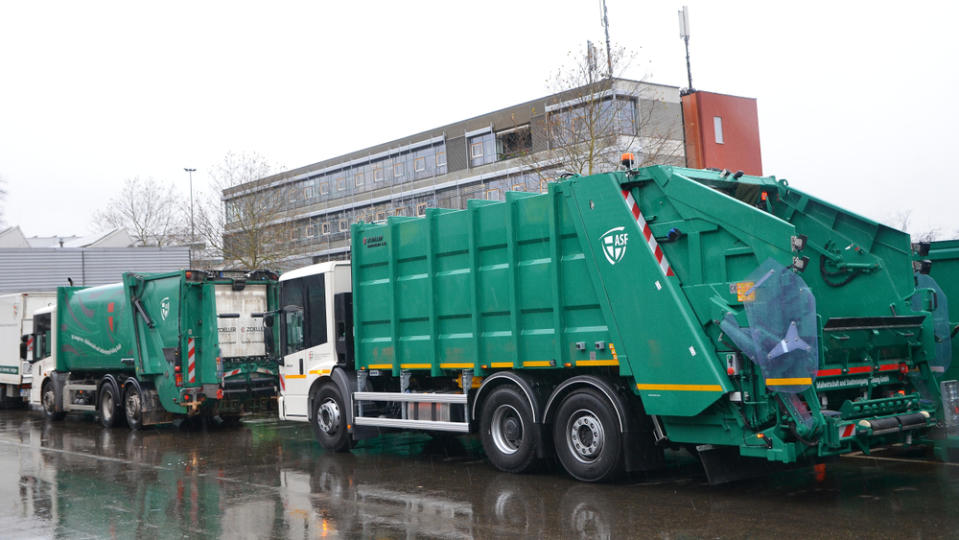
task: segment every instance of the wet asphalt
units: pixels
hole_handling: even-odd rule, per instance
[[[393,434],[360,443],[350,454],[329,454],[317,447],[310,426],[261,418],[245,420],[240,426],[189,424],[152,428],[134,433],[125,428],[103,429],[91,417],[73,416],[61,422],[48,423],[38,411],[0,411],[0,538],[549,538],[959,538],[959,465],[937,462],[922,454],[847,457],[828,464],[822,472],[807,468],[776,472],[763,478],[710,487],[695,463],[680,456],[674,468],[651,476],[635,476],[614,484],[594,485],[576,482],[557,469],[521,476],[499,473],[485,462],[479,442],[470,438],[434,439],[422,434]]]

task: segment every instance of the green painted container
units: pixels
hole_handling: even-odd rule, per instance
[[[62,287],[58,288],[58,305],[59,333],[57,357],[57,371],[133,371],[136,346],[132,324],[132,308],[122,282],[93,288]]]
[[[927,256],[918,258],[932,262],[929,274],[936,282],[948,300],[948,315],[952,328],[959,324],[959,240],[932,241]],[[952,351],[952,360],[950,368],[944,373],[943,380],[954,380],[959,379],[959,333],[951,337]]]

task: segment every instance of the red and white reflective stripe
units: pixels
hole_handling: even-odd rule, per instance
[[[194,338],[188,338],[188,351],[187,355],[188,359],[188,383],[195,383],[196,378],[195,365],[195,342]]]
[[[235,369],[225,374],[224,377],[230,377],[240,373],[240,369]]]
[[[665,276],[673,276],[674,274],[668,262],[665,258],[662,249],[656,241],[648,224],[642,215],[637,202],[633,198],[629,190],[622,190],[626,205],[630,210],[639,227],[643,234],[648,245],[655,257],[661,269]]]
[[[840,438],[847,438],[853,435],[855,431],[855,424],[848,424],[839,428],[839,432]]]

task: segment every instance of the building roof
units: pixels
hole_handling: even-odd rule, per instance
[[[127,230],[122,228],[112,230],[108,232],[84,236],[73,235],[69,236],[39,236],[25,237],[18,225],[4,230],[0,231],[0,248],[121,248],[132,247],[134,242]]]
[[[30,246],[18,225],[0,230],[0,248],[21,248],[30,247]]]

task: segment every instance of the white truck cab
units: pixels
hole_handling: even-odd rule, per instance
[[[52,344],[56,342],[57,327],[53,323],[56,319],[56,304],[36,310],[33,315],[33,356],[29,358],[32,383],[28,400],[31,405],[42,405],[44,383],[56,367],[56,351]]]
[[[311,390],[318,381],[330,379],[334,366],[352,359],[352,334],[351,267],[349,261],[332,261],[309,266],[285,273],[280,278],[280,312],[274,323],[279,323],[281,364],[279,368],[280,392],[278,409],[280,420],[311,421]],[[329,411],[332,413],[346,415],[348,411]]]
[[[31,382],[29,363],[20,359],[22,336],[28,336],[27,345],[27,359],[33,358],[33,312],[42,307],[52,305],[56,300],[56,292],[25,292],[0,295],[0,405],[14,405],[21,406],[27,399]]]

